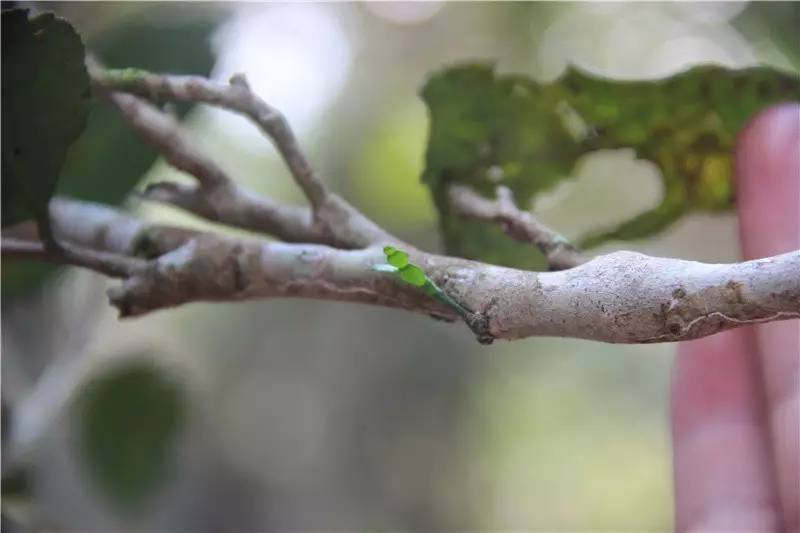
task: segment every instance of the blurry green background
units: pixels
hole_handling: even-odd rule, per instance
[[[28,487],[7,518],[38,528],[155,531],[410,530],[661,531],[671,529],[672,483],[668,409],[673,345],[617,346],[575,340],[535,339],[481,347],[466,329],[398,311],[329,302],[278,300],[233,304],[195,304],[120,323],[104,299],[106,280],[87,272],[67,270],[21,295],[4,276],[2,350],[4,474],[22,464]],[[431,3],[260,4],[114,3],[32,4],[34,9],[53,9],[69,19],[108,66],[192,72],[212,65],[212,77],[222,80],[244,71],[256,91],[286,114],[317,169],[335,189],[398,236],[433,251],[439,248],[434,207],[420,180],[428,119],[417,93],[430,72],[461,60],[496,59],[499,70],[551,81],[571,62],[615,78],[657,78],[697,63],[714,62],[729,66],[768,64],[795,71],[800,63],[797,5],[732,3],[453,4]],[[541,218],[570,237],[620,221],[657,203],[661,189],[653,166],[622,150],[591,155],[580,164],[574,176],[531,206]],[[199,144],[250,188],[288,203],[302,200],[270,144],[246,120],[207,108],[193,108],[184,119]],[[624,245],[647,253],[710,261],[738,259],[734,215],[688,216],[657,239]],[[141,180],[187,179],[132,145],[121,152],[113,146],[72,156],[82,164],[73,181],[92,172],[111,190],[117,175]],[[135,379],[110,390],[130,390],[93,419],[82,412],[99,389],[89,383],[130,364],[143,380],[154,368],[159,379],[136,393]],[[156,464],[158,483],[149,484],[135,454],[153,444],[142,440],[159,411],[152,398],[163,398],[163,412],[177,416],[166,451]],[[129,208],[158,221],[206,227],[206,223],[166,207],[129,202]],[[97,447],[118,451],[101,460],[129,476],[121,488],[103,477],[86,452]],[[86,440],[86,430],[107,423],[114,439]],[[139,492],[145,494],[135,506],[118,505],[120,499]]]

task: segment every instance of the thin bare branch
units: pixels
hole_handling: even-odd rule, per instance
[[[327,188],[308,162],[285,118],[251,91],[243,75],[234,76],[228,85],[217,83],[202,77],[159,75],[132,69],[119,71],[102,69],[90,63],[89,69],[94,85],[114,99],[121,96],[114,91],[121,91],[153,99],[166,99],[185,102],[199,102],[214,105],[242,114],[252,120],[275,145],[286,163],[293,177],[305,194],[312,208],[312,222],[315,227],[312,232],[326,237],[315,241],[348,248],[357,248],[374,244],[400,241],[363,215],[347,202]],[[250,197],[247,203],[261,214],[271,214],[276,212],[273,205],[254,205],[255,198]],[[170,133],[159,148],[162,152],[170,147],[163,143],[179,136],[173,127]],[[159,131],[153,132],[141,131],[142,135],[151,139],[159,137]],[[153,125],[154,129],[163,131],[168,125],[163,123]],[[128,95],[125,104],[132,105],[134,96]],[[207,171],[213,175],[218,175],[214,165]],[[275,226],[275,221],[270,219],[265,226]],[[289,239],[303,242],[310,239]],[[126,117],[130,120],[128,113],[121,109]],[[229,183],[233,181],[229,178],[223,181]]]
[[[200,187],[169,182],[160,182],[148,186],[141,196],[146,199],[175,206],[211,221],[274,236],[286,242],[302,242],[326,244],[333,246],[341,244],[337,242],[313,223],[311,212],[305,207],[282,204],[265,197],[261,197],[235,184],[208,190]]]
[[[274,144],[284,159],[292,175],[307,197],[312,207],[317,208],[324,202],[329,191],[317,175],[303,154],[291,129],[281,113],[269,105],[251,91],[246,79],[241,75],[234,76],[228,84],[220,84],[199,76],[160,75],[134,69],[118,70],[104,70],[96,69],[91,71],[92,78],[97,85],[116,91],[123,91],[154,100],[165,99],[187,102],[202,102],[240,113],[251,119]]]
[[[160,111],[150,103],[131,95],[111,92],[105,95],[123,116],[134,131],[145,141],[161,153],[170,165],[195,177],[202,186],[209,188],[224,186],[234,180],[211,158],[202,153],[188,137],[177,122],[169,115]]]
[[[142,270],[146,264],[144,260],[118,255],[113,253],[101,252],[73,245],[63,242],[59,242],[59,247],[55,249],[48,247],[41,241],[22,240],[4,237],[1,244],[3,257],[7,259],[24,259],[42,261],[59,264],[83,267],[114,278],[126,278]]]
[[[307,208],[284,205],[246,191],[237,185],[232,177],[213,160],[196,148],[186,133],[172,117],[162,112],[146,101],[132,95],[105,91],[104,95],[113,104],[136,133],[146,142],[158,150],[173,167],[186,172],[197,179],[200,186],[188,186],[175,183],[160,183],[149,187],[143,196],[148,199],[169,203],[208,219],[233,226],[269,234],[290,242],[316,242],[333,244],[332,239],[313,224],[311,213]]]
[[[487,199],[469,187],[458,185],[450,186],[449,194],[450,202],[460,216],[477,220],[501,224],[507,234],[518,241],[535,245],[540,249],[547,259],[551,270],[560,270],[572,268],[586,261],[574,247],[560,234],[546,226],[529,212],[520,210],[515,203],[512,192],[507,187],[501,186],[497,187],[495,200]]]

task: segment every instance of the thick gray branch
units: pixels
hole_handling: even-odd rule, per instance
[[[410,255],[452,298],[485,319],[485,337],[500,339],[517,339],[537,335],[573,337],[609,342],[634,343],[665,342],[692,339],[742,325],[800,317],[800,250],[765,259],[733,264],[710,264],[621,252],[602,256],[569,270],[540,273],[523,271],[415,251]],[[377,304],[455,319],[454,312],[416,289],[369,268],[385,260],[380,247],[344,251],[321,245],[304,245],[229,238],[173,228],[151,227],[106,208],[60,199],[52,210],[57,234],[77,244],[119,254],[150,249],[152,258],[147,267],[126,278],[110,296],[123,315],[132,316],[193,301],[221,301],[275,297],[303,297]]]
[[[451,204],[460,216],[477,220],[501,224],[506,234],[519,241],[536,245],[542,252],[548,261],[551,270],[562,270],[577,266],[586,261],[565,238],[539,221],[530,212],[519,210],[509,188],[502,186],[497,187],[495,201],[485,198],[469,187],[455,185],[450,187],[449,196]]]

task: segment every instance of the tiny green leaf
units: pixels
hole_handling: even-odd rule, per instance
[[[391,264],[378,264],[370,266],[372,270],[380,272],[396,274],[406,283],[422,289],[428,296],[432,297],[449,306],[453,309],[466,320],[469,316],[469,311],[448,295],[431,280],[419,266],[409,263],[408,254],[395,248],[387,245],[383,250]]]
[[[400,270],[400,276],[405,282],[418,287],[422,287],[426,284],[427,276],[421,268],[412,264],[408,264]]]
[[[399,250],[395,250],[395,252],[390,255],[387,255],[387,259],[390,264],[400,269],[401,269],[408,265],[409,261],[408,254],[404,252]]]

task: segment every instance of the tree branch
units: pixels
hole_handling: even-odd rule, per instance
[[[121,91],[156,100],[163,99],[185,102],[206,103],[230,110],[246,116],[273,142],[284,160],[294,179],[303,191],[311,206],[314,224],[334,243],[349,248],[358,248],[380,243],[398,242],[398,240],[367,218],[347,202],[327,188],[308,162],[285,118],[277,111],[253,93],[243,75],[235,75],[227,85],[196,76],[158,75],[135,69],[117,70],[104,70],[89,64],[89,71],[94,85],[107,93],[111,91]]]
[[[537,335],[573,337],[609,342],[634,343],[667,342],[692,339],[742,325],[800,317],[800,251],[738,264],[707,264],[683,260],[651,257],[634,252],[618,252],[602,256],[571,269],[557,272],[528,272],[411,250],[411,257],[450,297],[483,318],[483,339],[517,339]],[[454,312],[419,290],[388,275],[372,271],[371,267],[386,260],[380,247],[344,251],[321,245],[305,245],[226,237],[160,226],[150,226],[110,209],[74,201],[58,200],[52,214],[59,235],[71,242],[118,254],[132,254],[137,250],[153,250],[151,262],[124,278],[123,285],[110,291],[111,300],[126,317],[195,301],[225,301],[277,297],[303,297],[374,304],[456,319]]]
[[[449,198],[452,205],[461,217],[501,224],[507,234],[518,241],[536,245],[542,252],[548,261],[551,270],[561,270],[574,267],[586,261],[572,245],[562,236],[542,223],[529,212],[520,210],[515,203],[512,192],[507,187],[498,186],[496,190],[496,200],[489,200],[468,187],[456,185],[449,188]]]
[[[246,191],[237,185],[234,179],[213,160],[194,147],[187,135],[175,120],[146,101],[131,95],[112,92],[101,88],[101,93],[119,112],[136,134],[162,154],[170,165],[195,177],[198,181],[199,187],[186,186],[175,183],[162,183],[151,186],[144,194],[145,198],[171,204],[210,220],[233,226],[273,235],[283,240],[291,242],[318,242],[335,244],[329,236],[313,225],[311,213],[307,208],[284,205]]]
[[[243,74],[232,77],[229,84],[219,84],[205,78],[194,76],[161,75],[135,69],[112,70],[95,70],[90,73],[95,83],[110,90],[130,93],[153,100],[170,100],[188,102],[202,102],[243,114],[256,124],[266,136],[272,140],[286,163],[295,180],[303,191],[313,208],[321,206],[330,192],[312,168],[303,154],[295,137],[287,122],[280,112],[269,105],[251,91]]]
[[[368,303],[418,312],[450,320],[458,319],[454,310],[418,289],[371,267],[386,260],[381,245],[401,243],[324,186],[307,162],[284,118],[251,92],[244,78],[236,75],[227,86],[203,78],[155,75],[139,71],[104,71],[89,65],[95,86],[112,101],[135,131],[162,152],[171,164],[196,176],[199,185],[156,184],[145,195],[177,205],[212,220],[278,235],[285,240],[317,244],[297,244],[231,237],[147,223],[108,207],[54,198],[50,211],[55,235],[68,252],[53,253],[36,242],[4,241],[3,253],[81,266],[123,279],[121,285],[108,291],[121,316],[134,316],[195,301],[225,301],[277,297],[301,297]],[[425,253],[408,246],[409,255],[463,312],[470,327],[482,342],[542,335],[584,338],[608,342],[640,343],[688,340],[747,324],[800,317],[800,250],[763,260],[724,265],[652,257],[630,252],[613,253],[586,262],[564,239],[515,205],[509,191],[499,188],[497,200],[489,200],[466,188],[453,188],[450,200],[461,215],[502,224],[513,238],[539,246],[557,272],[529,272]],[[238,188],[226,172],[194,148],[174,121],[136,96],[115,92],[124,91],[144,96],[217,105],[247,115],[274,142],[309,201],[311,210],[273,203]]]
[[[274,236],[286,242],[302,242],[327,244],[333,246],[342,245],[314,224],[309,208],[283,204],[255,194],[235,184],[219,187],[209,190],[201,187],[170,182],[160,182],[148,186],[141,196],[146,199],[175,206],[205,219],[226,225],[250,230]]]
[[[42,261],[58,264],[83,267],[114,278],[125,278],[133,275],[145,267],[146,262],[135,258],[127,257],[105,252],[100,252],[60,242],[58,248],[53,248],[45,245],[43,241],[22,240],[4,237],[1,244],[3,257],[9,259],[24,259]]]

